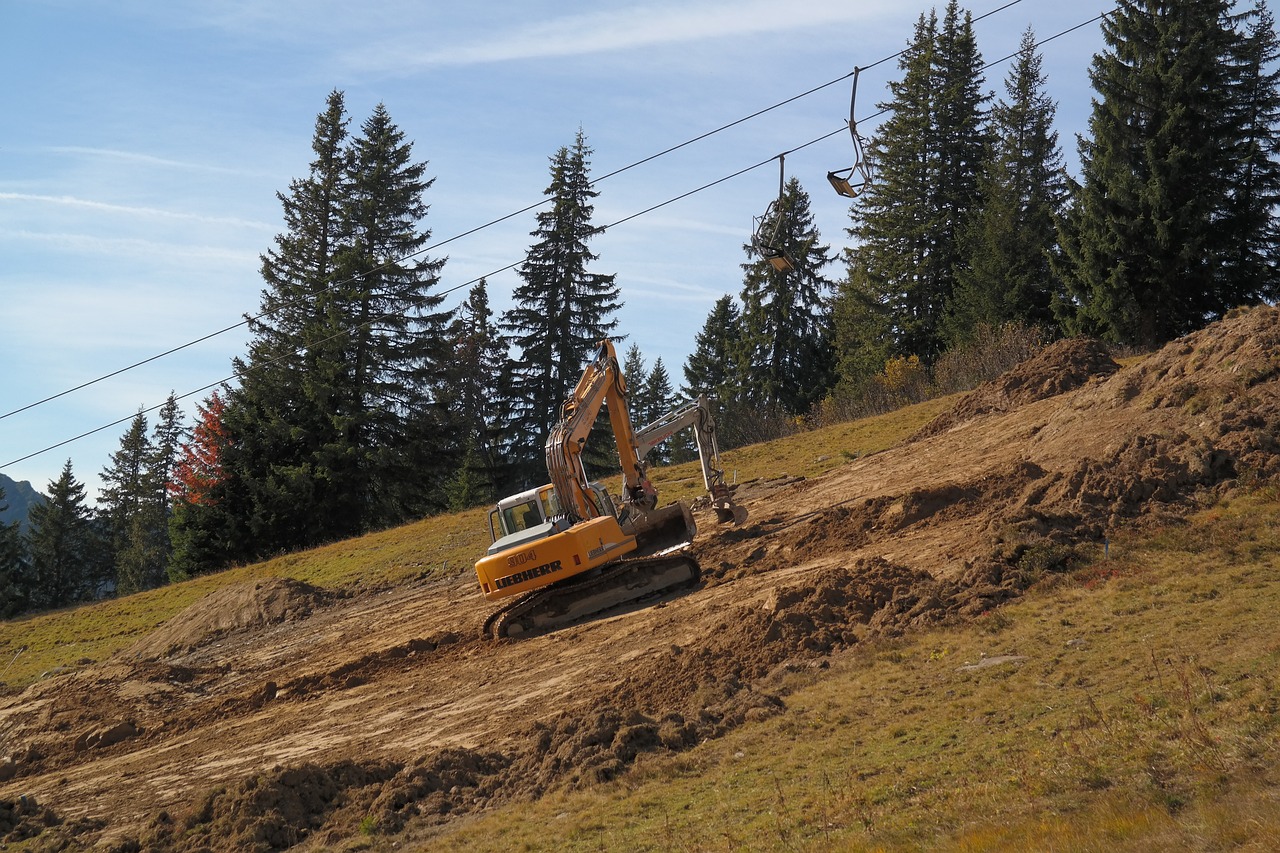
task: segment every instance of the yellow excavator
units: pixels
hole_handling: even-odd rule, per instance
[[[492,544],[475,566],[482,593],[489,601],[516,597],[485,620],[484,634],[491,638],[512,637],[559,628],[607,610],[697,584],[700,574],[698,563],[687,550],[697,531],[690,508],[680,503],[657,509],[657,493],[647,476],[646,456],[653,447],[683,428],[694,427],[709,500],[720,522],[742,523],[747,511],[735,504],[719,464],[714,422],[704,399],[674,411],[638,431],[633,428],[628,410],[626,384],[611,340],[604,339],[566,402],[544,448],[551,483],[502,499],[489,513]],[[581,455],[601,408],[606,407],[622,470],[622,495],[617,502],[586,474]]]

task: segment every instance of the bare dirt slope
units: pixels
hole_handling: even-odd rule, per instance
[[[270,849],[331,847],[374,821],[382,832],[417,827],[561,785],[584,785],[616,775],[641,751],[680,749],[783,707],[773,688],[778,673],[870,636],[984,612],[1101,543],[1117,525],[1177,514],[1202,492],[1280,473],[1280,310],[1261,308],[1236,314],[1123,370],[1087,341],[1061,342],[971,395],[904,445],[810,480],[756,481],[738,490],[752,517],[742,528],[720,529],[706,516],[694,550],[705,571],[702,587],[679,597],[544,636],[493,643],[478,639],[489,605],[478,596],[471,573],[373,594],[335,597],[297,583],[265,580],[213,594],[130,650],[0,700],[0,789],[0,837],[19,838],[53,824],[42,838],[128,849]]]

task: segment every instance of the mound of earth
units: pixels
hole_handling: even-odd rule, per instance
[[[124,657],[140,661],[162,659],[189,652],[231,634],[304,618],[326,603],[328,596],[323,590],[300,581],[284,578],[267,578],[242,583],[218,589],[193,604],[166,622],[158,629],[123,652]]]
[[[919,440],[946,431],[957,424],[985,414],[1010,411],[1022,405],[1062,394],[1080,387],[1095,378],[1111,376],[1120,367],[1110,356],[1104,345],[1094,339],[1074,338],[1053,343],[1008,371],[966,395],[951,409],[924,426],[911,440]]]
[[[617,777],[648,753],[677,752],[786,708],[788,673],[820,668],[841,648],[943,622],[976,618],[1093,553],[1120,527],[1169,519],[1233,488],[1280,481],[1280,310],[1265,307],[1238,312],[1121,370],[1096,343],[1062,341],[976,392],[914,440],[807,480],[777,472],[744,485],[736,495],[752,514],[742,527],[702,526],[692,548],[703,569],[703,583],[692,592],[545,635],[495,643],[478,638],[492,605],[480,596],[470,566],[446,577],[327,602],[316,589],[286,582],[239,586],[209,596],[124,655],[37,683],[18,696],[0,696],[0,744],[12,752],[11,778],[0,782],[0,803],[32,794],[62,822],[46,832],[87,847],[170,850],[354,849],[373,833],[410,848],[429,848],[435,828],[469,812]]]

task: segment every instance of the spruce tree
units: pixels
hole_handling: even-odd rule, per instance
[[[632,343],[626,351],[622,367],[626,385],[630,395],[630,413],[635,424],[640,425],[647,423],[652,416],[652,408],[644,395],[645,384],[648,374],[646,363],[638,344]]]
[[[913,36],[898,62],[903,78],[890,84],[893,100],[878,106],[893,113],[880,127],[870,146],[869,158],[875,165],[873,180],[852,206],[850,235],[857,245],[848,255],[848,273],[840,288],[834,311],[837,355],[844,387],[856,388],[882,367],[886,357],[915,355],[930,363],[944,349],[943,322],[956,288],[956,271],[963,261],[962,234],[979,203],[978,174],[987,142],[981,57],[976,46],[971,17],[953,1],[948,4],[941,27],[934,12],[918,19]]]
[[[291,181],[288,193],[276,193],[282,208],[285,229],[261,258],[262,289],[259,314],[247,320],[252,337],[246,358],[234,360],[240,386],[209,402],[218,409],[218,428],[235,433],[234,478],[243,487],[244,501],[220,501],[179,512],[178,525],[199,516],[202,530],[194,532],[194,542],[218,530],[244,530],[244,541],[225,556],[240,560],[357,530],[360,522],[354,506],[342,505],[348,498],[345,470],[354,456],[337,407],[347,375],[349,320],[336,290],[343,276],[336,257],[351,241],[351,227],[344,214],[352,162],[343,92],[332,91],[316,120],[308,176]],[[183,554],[206,552],[187,543]],[[209,556],[221,550],[221,544],[208,552]]]
[[[1224,227],[1233,180],[1238,173],[1239,127],[1234,125],[1231,57],[1237,39],[1228,26],[1228,0],[1188,0],[1173,4],[1160,0],[1120,0],[1101,25],[1107,49],[1095,56],[1089,74],[1097,94],[1089,122],[1089,135],[1080,139],[1082,181],[1063,226],[1064,261],[1061,265],[1072,297],[1060,310],[1070,328],[1126,343],[1153,346],[1190,331],[1229,308],[1237,297],[1222,282],[1223,259],[1233,241]]]
[[[311,545],[399,522],[446,505],[445,486],[464,447],[455,422],[440,405],[449,367],[448,312],[438,309],[444,297],[433,292],[443,262],[420,257],[431,233],[419,227],[428,210],[423,196],[434,181],[425,177],[426,164],[413,162],[412,147],[379,103],[355,139],[347,139],[342,95],[336,91],[317,120],[310,177],[293,183],[291,195],[281,197],[289,230],[263,259],[263,312],[251,324],[254,336],[247,359],[236,363],[241,386],[230,391],[222,421],[230,435],[232,452],[223,460],[244,498],[212,511],[233,514],[222,527],[247,530],[238,560]]]
[[[741,374],[737,364],[737,342],[741,334],[741,315],[734,298],[727,294],[716,301],[695,340],[695,347],[683,366],[684,381],[681,392],[691,400],[703,395],[713,402],[738,400],[737,378]]]
[[[638,428],[658,419],[673,409],[677,402],[674,396],[669,374],[660,356],[654,360],[653,366],[634,387],[639,387],[636,396],[641,402],[644,408],[644,415],[635,419]],[[666,464],[673,460],[673,454],[687,450],[687,442],[683,435],[676,435],[651,450],[648,461],[652,464]]]
[[[826,393],[831,375],[828,307],[829,283],[821,273],[833,260],[829,246],[820,244],[821,238],[810,209],[810,199],[796,178],[788,179],[776,211],[780,226],[776,231],[771,221],[763,224],[790,261],[790,270],[753,260],[743,265],[744,279],[739,337],[734,362],[740,372],[737,378],[740,400],[757,409],[801,415]],[[746,246],[749,255],[755,255],[754,247]]]
[[[536,241],[529,249],[519,274],[523,282],[512,291],[514,306],[503,314],[501,323],[517,352],[509,366],[506,398],[511,410],[505,429],[507,455],[513,466],[513,482],[522,485],[545,481],[544,443],[595,344],[609,336],[619,323],[614,317],[621,306],[615,275],[589,272],[588,266],[599,258],[587,246],[594,233],[592,200],[598,196],[589,179],[590,153],[583,131],[579,130],[571,147],[562,147],[551,159],[551,181],[544,193],[553,200],[550,209],[537,213]]]
[[[224,421],[226,405],[222,394],[216,391],[196,407],[196,418],[179,450],[179,455],[168,487],[171,501],[170,535],[172,551],[167,567],[168,579],[178,581],[224,567],[235,560],[244,558],[249,533],[243,511],[236,510],[249,504],[249,499],[236,471],[245,467],[236,463],[237,448]]]
[[[442,507],[442,486],[463,443],[439,396],[448,374],[450,311],[440,309],[444,296],[434,292],[444,261],[420,257],[432,234],[419,226],[429,210],[423,197],[435,180],[425,178],[426,164],[412,161],[412,146],[379,103],[353,143],[353,175],[345,210],[352,229],[352,244],[341,256],[348,286],[344,288],[350,318],[356,321],[352,329],[349,411],[352,443],[364,457],[354,482],[356,498],[370,509],[361,515],[362,529],[398,522]]]
[[[150,467],[155,451],[148,434],[148,424],[144,413],[139,412],[122,438],[119,449],[111,454],[110,462],[100,475],[103,485],[98,502],[111,561],[115,570],[115,584],[118,593],[127,594],[146,588],[155,572],[148,569],[147,526],[153,515],[156,495]]]
[[[96,593],[95,581],[104,546],[94,530],[91,513],[86,505],[84,485],[74,478],[71,459],[67,459],[59,478],[49,483],[49,501],[32,506],[27,541],[31,562],[32,587],[31,602],[34,607],[42,609],[54,608],[87,599]]]
[[[0,522],[0,619],[10,618],[28,609],[31,590],[30,566],[18,522],[8,523]],[[0,512],[7,508],[4,489],[0,485]]]
[[[449,332],[452,351],[449,376],[442,398],[443,402],[460,422],[461,432],[465,435],[466,447],[449,488],[450,507],[458,509],[493,500],[499,483],[506,482],[498,452],[500,444],[499,424],[502,407],[502,378],[506,356],[506,346],[489,305],[487,282],[482,278],[470,291],[466,300],[459,306]]]
[[[1280,297],[1280,221],[1274,214],[1280,207],[1280,53],[1273,14],[1260,1],[1237,23],[1237,38],[1231,57],[1231,124],[1237,137],[1236,168],[1231,171],[1221,226],[1228,239],[1222,268],[1223,304],[1229,306],[1265,299],[1273,301]]]
[[[1065,203],[1066,187],[1061,154],[1053,124],[1056,107],[1044,92],[1045,80],[1033,33],[1029,28],[1023,35],[1021,48],[1005,82],[1006,97],[992,108],[990,148],[979,181],[982,202],[963,233],[964,262],[958,266],[956,292],[948,313],[947,338],[952,343],[969,342],[978,326],[997,327],[1011,321],[1049,328],[1055,320],[1050,306],[1062,298],[1061,286],[1049,264],[1058,242],[1056,224]]]

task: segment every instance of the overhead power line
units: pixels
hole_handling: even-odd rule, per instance
[[[778,159],[847,132],[847,124],[787,150],[597,228],[596,232],[603,232],[763,167]],[[1,420],[144,365],[245,325],[272,312],[262,312],[237,324],[227,327],[41,400],[0,415]],[[699,141],[852,77],[855,71],[672,147],[594,179],[592,185]],[[140,414],[149,414],[163,407],[161,403],[63,440],[0,465],[4,469],[132,420]],[[549,201],[542,200],[434,244],[390,263],[399,263],[537,208]],[[446,296],[493,276],[520,266],[523,261],[517,261],[438,292],[437,296]],[[1036,42],[1035,48],[1108,17],[1108,11]],[[240,378],[240,372],[236,372],[217,381],[174,397],[183,400],[221,386]],[[389,319],[391,315],[387,314],[369,319],[316,343],[322,343],[359,328]],[[984,71],[1018,56],[1021,50],[982,65]],[[1007,4],[974,19],[975,22],[1023,1],[1012,0]],[[904,50],[859,69],[863,71],[903,55]],[[863,120],[874,119],[890,111],[884,108]],[[272,364],[296,353],[287,353],[265,363]]]

